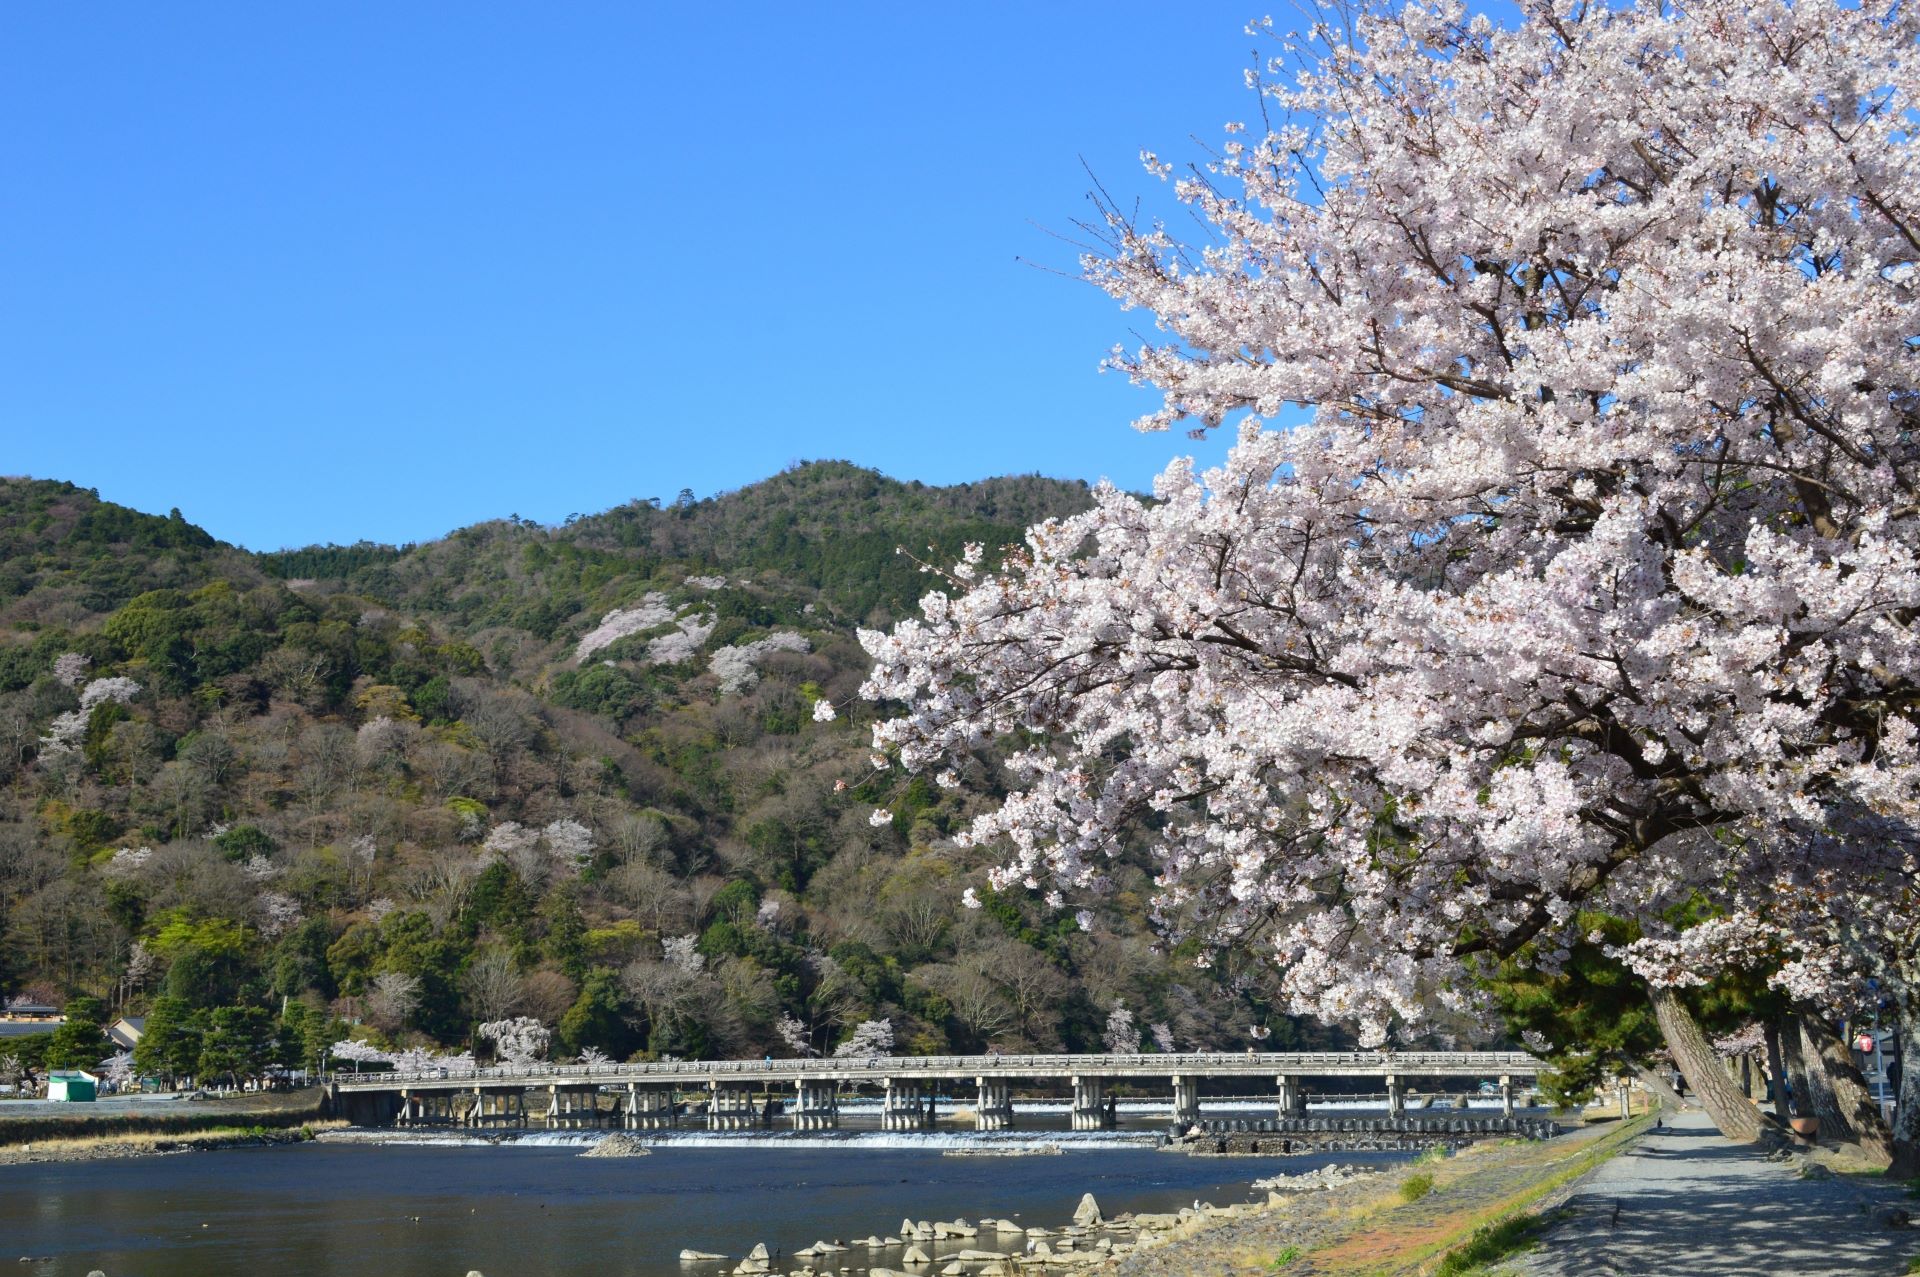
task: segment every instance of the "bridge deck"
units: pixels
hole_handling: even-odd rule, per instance
[[[504,1066],[475,1069],[337,1075],[338,1085],[351,1090],[427,1090],[503,1086],[644,1084],[650,1086],[706,1087],[710,1084],[756,1087],[767,1083],[830,1082],[879,1085],[887,1081],[967,1081],[986,1077],[1034,1082],[1066,1082],[1072,1079],[1149,1080],[1261,1077],[1373,1077],[1530,1078],[1544,1070],[1539,1060],[1524,1052],[1296,1052],[1235,1054],[1226,1053],[949,1056],[793,1059]]]

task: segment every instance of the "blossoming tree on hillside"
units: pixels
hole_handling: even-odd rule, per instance
[[[1508,32],[1450,2],[1401,7],[1285,45],[1261,87],[1269,126],[1177,183],[1212,240],[1197,251],[1105,202],[1087,274],[1125,305],[1153,313],[1166,338],[1114,363],[1164,396],[1144,427],[1238,425],[1238,443],[1217,470],[1170,465],[1150,504],[1106,486],[1088,513],[1038,526],[995,572],[975,546],[914,620],[862,638],[876,662],[863,694],[909,707],[875,729],[876,748],[909,769],[940,773],[986,739],[1010,739],[1013,791],[966,834],[1005,853],[995,882],[1092,893],[1126,830],[1155,818],[1167,925],[1205,917],[1211,942],[1270,953],[1295,1012],[1356,1022],[1370,1044],[1439,1006],[1471,1007],[1476,969],[1530,946],[1548,965],[1564,959],[1578,909],[1598,908],[1656,928],[1672,902],[1767,890],[1782,848],[1799,847],[1911,930],[1915,825],[1920,393],[1910,344],[1920,326],[1920,178],[1913,132],[1916,14],[1906,7],[1704,1],[1681,8],[1541,7]],[[1729,1134],[1758,1132],[1678,998],[1656,981],[1653,1005],[1680,1064]],[[1920,1058],[1920,970],[1879,958]],[[1900,1136],[1914,1148],[1920,1082]]]

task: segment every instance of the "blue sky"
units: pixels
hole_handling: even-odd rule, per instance
[[[550,521],[634,498],[737,488],[801,458],[842,457],[931,483],[1029,471],[1144,485],[1188,440],[1128,428],[1150,398],[1097,368],[1104,351],[1142,322],[1088,287],[1018,261],[1072,268],[1073,250],[1046,235],[1086,212],[1082,156],[1116,192],[1151,192],[1136,152],[1188,156],[1254,107],[1239,78],[1253,48],[1245,3],[1028,3],[939,9],[918,5],[5,5],[0,19],[0,472],[70,479],[143,510],[176,506],[217,535],[258,549],[329,540],[412,540],[507,512]]]

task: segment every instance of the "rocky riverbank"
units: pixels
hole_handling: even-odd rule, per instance
[[[680,1255],[687,1272],[703,1277],[1019,1277],[1248,1277],[1284,1268],[1289,1277],[1356,1277],[1360,1273],[1411,1274],[1428,1271],[1440,1254],[1471,1239],[1477,1229],[1514,1216],[1631,1144],[1650,1122],[1592,1127],[1552,1140],[1508,1139],[1455,1150],[1433,1149],[1417,1161],[1388,1169],[1337,1165],[1254,1181],[1247,1187],[1251,1200],[1220,1205],[1202,1201],[1171,1213],[1104,1216],[1090,1193],[1070,1221],[1030,1227],[1009,1219],[907,1220],[889,1233],[815,1243],[787,1257],[760,1244],[732,1256],[689,1250]]]
[[[1242,1219],[1281,1208],[1305,1196],[1332,1191],[1380,1176],[1375,1168],[1331,1166],[1292,1176],[1281,1174],[1255,1183],[1249,1191],[1265,1191],[1264,1200],[1218,1205],[1203,1202],[1169,1213],[1122,1213],[1108,1220],[1092,1194],[1084,1194],[1071,1219],[1057,1225],[1024,1225],[1010,1219],[901,1220],[896,1231],[841,1241],[819,1241],[794,1253],[795,1266],[762,1243],[754,1245],[737,1263],[731,1256],[687,1249],[679,1257],[692,1271],[709,1271],[729,1277],[830,1277],[864,1270],[868,1277],[1041,1277],[1067,1271],[1100,1272],[1137,1251],[1154,1248],[1220,1221]]]

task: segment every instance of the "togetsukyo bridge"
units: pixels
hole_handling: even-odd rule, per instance
[[[1512,1119],[1516,1081],[1533,1079],[1544,1068],[1536,1058],[1521,1052],[1306,1052],[1264,1053],[937,1056],[521,1066],[336,1075],[334,1093],[340,1113],[357,1125],[543,1126],[557,1128],[609,1127],[662,1131],[682,1124],[713,1130],[742,1130],[782,1124],[801,1131],[837,1128],[841,1094],[870,1090],[881,1096],[881,1127],[896,1131],[929,1129],[937,1119],[936,1096],[945,1093],[972,1109],[976,1130],[1012,1129],[1014,1084],[1071,1090],[1071,1128],[1101,1130],[1115,1125],[1114,1084],[1168,1090],[1171,1122],[1184,1125],[1201,1120],[1200,1082],[1226,1078],[1274,1086],[1277,1120],[1305,1119],[1311,1079],[1380,1078],[1391,1118],[1404,1118],[1408,1079],[1496,1083],[1505,1118]]]

